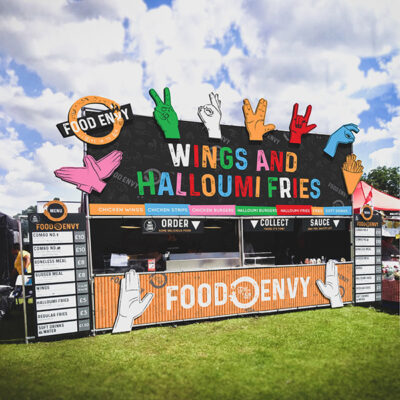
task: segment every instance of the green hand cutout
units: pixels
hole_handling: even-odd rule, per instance
[[[178,118],[176,113],[171,104],[171,99],[170,92],[169,88],[164,88],[164,103],[160,98],[156,91],[154,89],[150,89],[149,93],[156,105],[154,109],[154,116],[156,121],[164,133],[165,139],[180,139],[180,135],[178,127]]]

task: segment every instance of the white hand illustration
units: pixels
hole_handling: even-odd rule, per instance
[[[329,260],[326,265],[325,276],[326,276],[325,281],[325,285],[321,280],[317,280],[316,283],[323,296],[330,300],[331,306],[332,308],[336,308],[343,307],[342,299],[340,293],[338,275],[338,271],[335,260]]]
[[[218,95],[212,92],[209,95],[211,104],[207,104],[198,108],[198,115],[204,124],[208,131],[209,138],[217,139],[221,139],[220,121],[222,116],[221,107],[221,102]]]
[[[133,321],[137,318],[142,315],[145,310],[149,305],[154,295],[153,293],[147,293],[141,300],[140,287],[140,279],[134,270],[130,270],[121,281],[120,286],[120,292],[117,319],[115,321],[112,333],[129,332],[132,328]]]

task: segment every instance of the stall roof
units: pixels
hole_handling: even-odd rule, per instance
[[[4,227],[11,230],[18,231],[18,221],[9,216],[1,212],[0,213],[0,227]]]
[[[400,199],[389,195],[376,189],[370,185],[363,181],[360,181],[357,186],[354,192],[353,197],[353,209],[355,210],[360,209],[364,205],[368,203],[373,206],[377,210],[400,210]]]

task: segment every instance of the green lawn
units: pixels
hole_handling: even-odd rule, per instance
[[[348,306],[342,309],[323,309],[250,318],[241,318],[185,325],[142,329],[119,335],[106,334],[82,339],[32,344],[0,344],[0,399],[7,399],[154,399],[360,399],[389,399],[400,398],[398,387],[400,368],[399,345],[400,334],[399,317],[365,308]]]

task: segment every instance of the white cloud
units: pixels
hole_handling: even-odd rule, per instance
[[[400,166],[399,158],[400,152],[400,138],[394,139],[393,146],[383,148],[371,153],[370,158],[372,161],[372,168],[375,168],[379,166],[396,167]]]
[[[82,162],[76,139],[63,140],[55,125],[67,119],[68,109],[75,100],[86,95],[101,95],[122,103],[131,103],[136,114],[151,115],[154,106],[147,89],[153,87],[161,94],[165,85],[171,88],[173,106],[181,119],[198,121],[197,107],[208,102],[208,92],[218,89],[222,102],[223,123],[243,125],[242,99],[249,98],[254,107],[261,96],[269,101],[266,122],[276,124],[278,129],[288,130],[293,104],[297,101],[303,114],[308,103],[314,105],[310,123],[317,123],[316,133],[331,133],[346,122],[360,123],[359,115],[369,108],[367,100],[376,97],[387,85],[394,84],[400,94],[400,54],[396,55],[378,71],[371,70],[366,74],[359,70],[360,58],[395,52],[400,43],[399,14],[400,6],[388,0],[318,1],[253,1],[247,0],[217,1],[201,0],[195,1],[175,0],[170,7],[163,6],[149,10],[142,0],[83,0],[78,2],[65,0],[41,1],[16,0],[0,5],[0,53],[4,55],[2,62],[8,69],[8,76],[0,77],[1,117],[38,131],[44,142],[30,152],[15,132],[9,131],[0,136],[0,149],[6,145],[9,151],[0,151],[0,168],[7,170],[1,179],[0,204],[15,204],[19,210],[25,199],[18,196],[18,186],[28,187],[27,202],[62,192],[66,198],[80,193],[68,185],[57,181],[52,172],[62,164],[77,165]],[[395,150],[400,124],[398,113],[394,111],[392,120],[357,134],[357,144],[368,143],[384,139],[393,139]],[[28,96],[9,64],[12,59],[38,75],[46,89],[36,98]],[[394,150],[388,148],[375,151],[370,156],[371,163],[395,162]],[[229,77],[229,82],[222,82],[219,88],[214,88],[208,82],[223,70]],[[224,54],[211,46],[229,40],[236,43]]]
[[[29,153],[27,148],[14,129],[9,128],[6,132],[0,133],[0,169],[7,171],[0,179],[0,211],[13,215],[31,205],[35,205],[38,200],[47,200],[56,197],[66,200],[80,200],[80,193],[73,185],[69,185],[57,179],[52,171],[63,166],[76,166],[82,164],[83,152],[81,144],[75,144],[68,147],[61,145],[54,145],[49,142],[44,142],[40,147]]]

